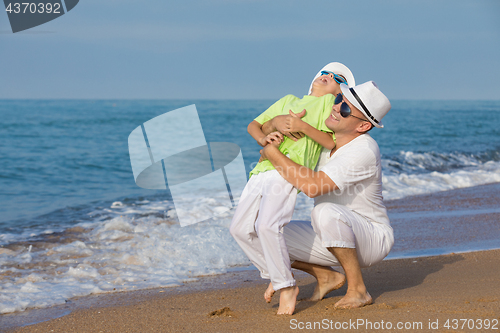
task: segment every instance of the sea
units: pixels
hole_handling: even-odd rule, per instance
[[[228,229],[234,209],[217,199],[217,194],[207,198],[199,197],[199,203],[221,209],[217,217],[181,228],[169,190],[151,190],[138,187],[134,180],[128,148],[128,137],[133,130],[151,118],[195,103],[206,142],[232,142],[240,147],[247,173],[259,158],[259,147],[247,133],[246,127],[254,118],[272,104],[273,100],[0,100],[0,314],[22,311],[28,308],[41,308],[65,303],[73,297],[109,292],[160,287],[176,287],[205,275],[214,275],[249,266],[249,261],[230,235]],[[383,120],[385,127],[370,132],[380,145],[383,167],[383,194],[385,200],[500,182],[500,101],[457,101],[395,100],[391,111]],[[293,219],[309,220],[313,201],[301,193],[297,201]],[[405,256],[396,239],[396,244],[389,257]]]

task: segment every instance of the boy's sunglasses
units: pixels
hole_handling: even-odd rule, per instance
[[[332,72],[328,71],[321,71],[320,74],[323,75],[328,75],[332,74],[334,77],[334,79],[337,83],[342,84],[347,84],[347,81],[342,77]]]
[[[350,107],[346,104],[348,103],[343,102],[343,95],[340,93],[336,95],[336,97],[334,103],[336,105],[342,102],[341,106],[340,107],[340,115],[344,118],[351,116],[357,119],[364,121],[368,121],[368,120],[353,116]]]

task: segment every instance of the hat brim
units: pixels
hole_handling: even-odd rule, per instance
[[[323,67],[316,75],[311,82],[308,94],[311,94],[313,83],[315,79],[321,75],[321,71],[329,71],[339,75],[341,75],[346,78],[349,87],[354,87],[355,85],[355,80],[353,75],[349,68],[341,63],[337,62],[332,62]]]
[[[346,85],[342,84],[340,86],[343,96],[348,99],[348,101],[356,107],[365,117],[371,124],[378,128],[383,128],[384,126],[380,120],[378,124],[369,117],[366,113],[363,108],[354,96],[351,91]]]

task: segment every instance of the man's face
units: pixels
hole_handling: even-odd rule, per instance
[[[360,120],[367,118],[357,108],[344,97],[342,102],[337,104],[333,105],[331,115],[326,119],[325,124],[327,127],[337,133],[343,131],[353,131],[365,120]],[[351,111],[351,115],[345,118],[341,116],[340,111],[341,105],[344,101],[349,107]]]
[[[332,73],[329,75],[321,75],[314,80],[313,83],[313,94],[317,96],[322,96],[327,94],[331,94],[336,95],[341,92],[340,85],[335,80]]]

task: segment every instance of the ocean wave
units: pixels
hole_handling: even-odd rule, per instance
[[[436,171],[443,173],[456,171],[458,169],[480,167],[484,164],[490,162],[500,162],[500,150],[488,150],[483,152],[473,153],[456,152],[448,153],[402,151],[396,155],[384,158],[382,161],[383,170],[385,174],[414,174],[418,175],[422,173],[427,173]]]
[[[409,196],[432,193],[442,191],[475,186],[491,183],[500,182],[500,153],[496,149],[476,154],[454,153],[439,153],[431,152],[425,153],[403,152],[392,158],[383,160],[383,195],[385,200],[397,199]]]
[[[229,234],[228,228],[233,211],[219,215],[217,219],[200,223],[184,228],[180,227],[174,209],[169,209],[171,202],[152,202],[145,200],[132,204],[115,202],[109,207],[89,213],[95,218],[90,222],[83,222],[61,232],[53,232],[49,230],[28,240],[13,242],[0,249],[0,313],[7,313],[24,310],[28,308],[45,307],[64,303],[72,297],[106,292],[177,286],[198,276],[225,273],[228,267],[240,265],[248,265],[249,261]]]

